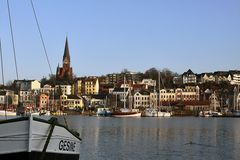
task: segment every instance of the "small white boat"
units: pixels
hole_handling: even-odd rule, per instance
[[[105,116],[110,116],[112,112],[111,112],[109,108],[97,108],[96,116],[102,116],[107,117]]]
[[[159,111],[156,109],[152,108],[148,108],[143,112],[142,116],[145,117],[171,117],[172,116],[171,112],[163,111]]]
[[[70,130],[64,126],[57,123],[56,118],[51,118],[49,121],[31,116],[27,117],[23,117],[1,121],[0,122],[0,160],[17,160],[21,159],[34,160],[64,160],[68,159],[75,160],[79,160],[80,148],[80,139],[78,134]]]
[[[219,117],[224,115],[220,112],[209,110],[207,111],[200,111],[199,114],[200,117]]]

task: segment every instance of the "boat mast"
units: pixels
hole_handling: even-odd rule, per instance
[[[125,78],[125,74],[124,76],[124,109],[126,108],[126,104],[125,100],[126,102],[126,98],[125,95],[126,97],[125,88],[125,83],[126,79]]]
[[[160,71],[158,73],[158,82],[159,86],[158,84],[159,89],[158,87],[159,93],[159,108],[161,105],[161,101],[160,88]]]

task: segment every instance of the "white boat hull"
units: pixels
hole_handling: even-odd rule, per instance
[[[113,112],[112,117],[124,118],[125,117],[141,117],[141,113],[133,113],[135,112],[132,113],[128,112],[130,113],[125,112],[121,113],[118,113],[120,114],[116,113],[114,114]]]
[[[159,111],[152,109],[148,109],[150,110],[145,110],[145,112],[143,114],[144,117],[171,117],[172,113],[171,115],[171,112],[167,112]]]
[[[37,118],[22,117],[24,118],[19,118],[3,121],[0,122],[0,159],[3,160],[27,159],[31,159],[38,160],[43,153],[43,149],[51,129],[52,125],[45,120]],[[66,159],[70,158],[75,160],[79,160],[80,148],[80,139],[66,128],[60,125],[55,125],[48,145],[45,154],[44,160],[48,160],[49,159],[53,160]],[[29,157],[23,157],[27,155]]]

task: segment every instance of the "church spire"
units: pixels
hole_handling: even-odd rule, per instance
[[[68,44],[68,39],[66,36],[65,48],[63,58],[63,62],[65,59],[66,57],[69,61],[70,63],[70,56]]]

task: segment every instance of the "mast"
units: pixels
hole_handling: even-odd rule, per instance
[[[125,103],[126,99],[125,86],[125,80],[126,82],[125,76],[124,74],[124,110],[126,107],[126,101]]]
[[[159,86],[158,84],[159,89],[158,87],[159,93],[159,108],[161,105],[161,101],[160,88],[160,71],[158,73],[158,82]]]

